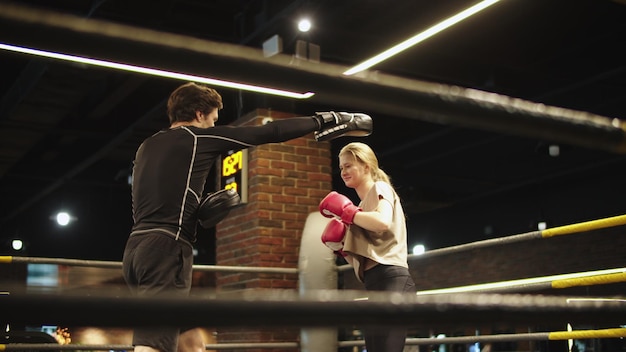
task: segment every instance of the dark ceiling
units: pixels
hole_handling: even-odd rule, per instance
[[[363,140],[376,149],[383,169],[389,173],[405,204],[412,243],[423,242],[430,248],[529,231],[542,219],[556,226],[626,213],[624,176],[626,144],[623,130],[616,119],[624,117],[626,105],[626,2],[603,0],[503,0],[478,15],[355,77],[343,77],[340,72],[472,5],[478,1],[284,0],[176,0],[144,1],[106,0],[35,0],[0,3],[0,43],[137,64],[316,93],[310,100],[294,100],[219,88],[226,102],[220,117],[225,124],[259,107],[305,115],[327,110],[368,112],[375,120],[375,133]],[[16,236],[27,239],[28,255],[75,258],[119,260],[130,225],[130,198],[127,180],[135,150],[144,137],[165,126],[164,99],[181,81],[69,63],[0,50],[0,225],[1,253],[8,252],[7,241]],[[294,58],[298,39],[320,47],[320,63]],[[264,41],[276,34],[283,39],[283,54],[267,59],[257,54]],[[49,217],[61,206],[75,213],[78,220],[72,228],[58,228]],[[297,34],[294,20],[307,13],[315,24],[308,34]],[[551,145],[559,146],[559,156],[549,155]],[[341,138],[333,142],[334,151],[348,140]],[[335,188],[343,190],[335,171]]]

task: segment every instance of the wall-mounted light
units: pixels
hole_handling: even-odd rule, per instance
[[[413,255],[420,255],[424,253],[425,251],[426,250],[424,245],[422,244],[418,244],[413,247],[412,252]]]
[[[539,221],[537,224],[537,230],[542,231],[546,229],[547,229],[547,222],[545,221]]]
[[[315,93],[311,92],[301,93],[260,86],[250,85],[242,83],[227,81],[204,77],[138,66],[76,56],[22,47],[0,43],[0,49],[9,51],[55,59],[91,65],[144,74],[187,81],[191,81],[216,86],[224,87],[265,94],[274,95],[297,99],[306,99],[312,97]]]

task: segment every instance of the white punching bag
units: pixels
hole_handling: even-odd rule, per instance
[[[337,274],[336,257],[334,253],[321,242],[321,235],[324,229],[330,220],[321,215],[318,211],[308,215],[302,235],[299,257],[299,291],[301,295],[307,292],[319,290],[337,290]],[[338,348],[338,332],[336,327],[333,326],[328,328],[324,327],[313,327],[301,328],[300,349],[301,352],[336,352]]]

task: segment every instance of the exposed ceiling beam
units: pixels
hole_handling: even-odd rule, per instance
[[[477,90],[427,82],[367,71],[356,77],[346,77],[341,74],[347,67],[325,63],[295,62],[290,55],[279,55],[269,58],[264,57],[260,49],[222,43],[103,21],[87,19],[2,2],[0,10],[0,41],[13,44],[66,53],[235,81],[287,89],[314,91],[316,95],[311,100],[317,103],[346,105],[371,114],[387,114],[436,123],[486,130],[501,133],[542,139],[620,153],[626,152],[626,136],[624,124],[621,120],[589,113],[545,105]]]

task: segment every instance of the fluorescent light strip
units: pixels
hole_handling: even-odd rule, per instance
[[[192,81],[217,86],[243,90],[298,99],[306,99],[311,97],[316,93],[310,92],[304,93],[300,93],[246,84],[220,80],[198,76],[155,69],[137,66],[75,56],[16,46],[0,43],[0,49],[10,51],[39,56],[56,59],[104,67],[157,76],[187,81]]]
[[[352,75],[367,69],[413,46],[436,34],[461,21],[500,1],[501,0],[485,0],[445,20],[424,31],[369,59],[351,68],[343,73],[345,75]]]

